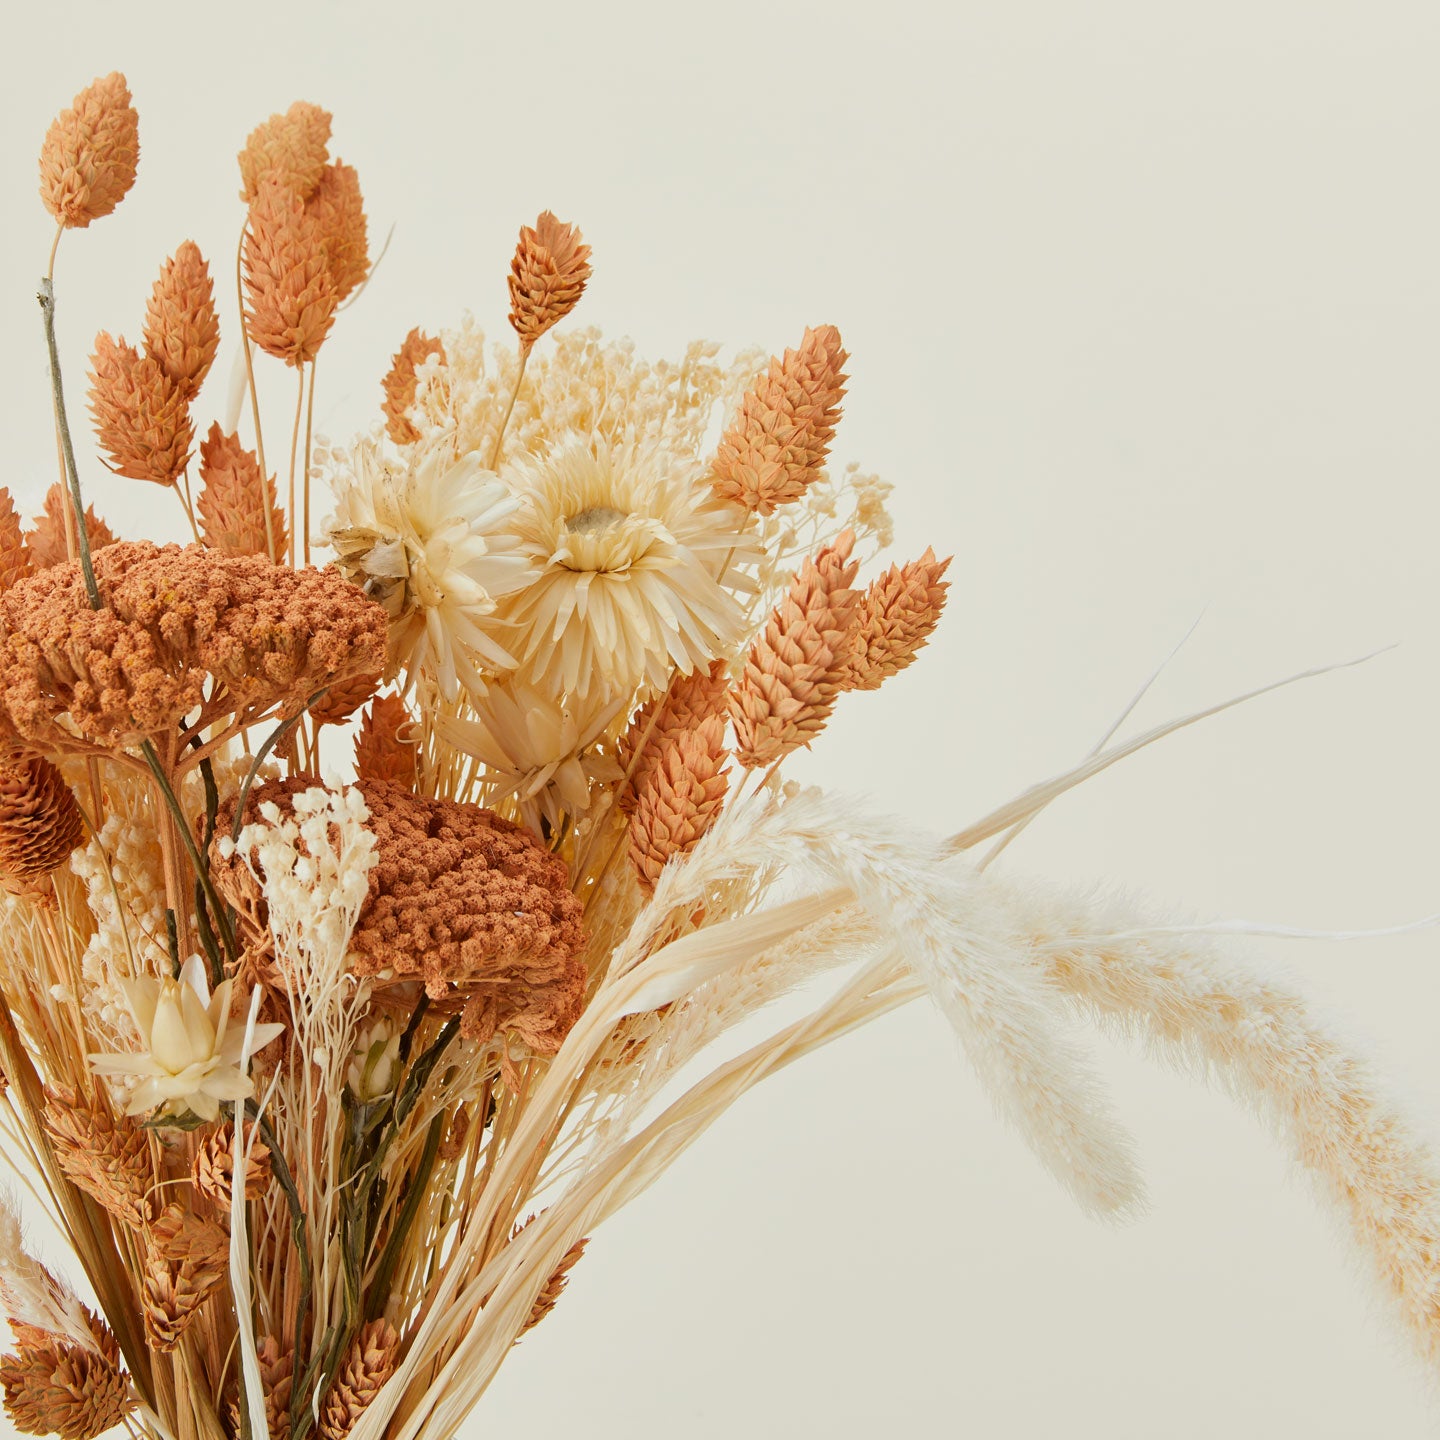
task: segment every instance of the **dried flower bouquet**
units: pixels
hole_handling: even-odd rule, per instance
[[[948,1016],[994,1104],[1084,1207],[1123,1213],[1140,1189],[1129,1149],[1071,1032],[1076,1011],[1134,1036],[1254,1105],[1345,1218],[1429,1359],[1440,1359],[1440,1171],[1360,1062],[1289,992],[1257,977],[1202,933],[1007,878],[987,868],[996,851],[1060,793],[1198,715],[1117,743],[943,842],[787,782],[783,762],[818,736],[843,695],[877,688],[912,662],[941,618],[947,563],[931,553],[860,579],[891,536],[882,481],[827,468],[846,381],[840,333],[825,325],[773,360],[693,345],[679,363],[651,363],[589,331],[549,334],[579,303],[592,269],[580,232],[547,213],[521,232],[508,283],[515,346],[491,346],[469,321],[438,339],[412,330],[383,378],[383,428],[340,448],[310,433],[318,353],[372,268],[357,172],[329,156],[330,115],[303,102],[257,127],[239,155],[245,211],[235,269],[253,443],[217,422],[200,439],[193,411],[220,342],[211,270],[188,241],[160,269],[137,347],[101,331],[90,362],[89,404],[102,461],[115,474],[172,491],[195,536],[187,546],[117,539],[83,500],[55,341],[53,273],[61,237],[113,211],[137,176],[138,118],[119,74],[86,88],[45,136],[40,192],[58,227],[41,293],[63,470],[32,527],[0,504],[0,1048],[4,1155],[70,1245],[97,1309],[24,1250],[16,1206],[0,1204],[0,1301],[14,1338],[0,1366],[7,1414],[21,1431],[87,1440],[116,1425],[171,1440],[378,1440],[453,1435],[517,1339],[553,1309],[595,1226],[649,1184],[736,1099],[771,1072],[888,1010],[928,994]],[[295,370],[297,398],[283,487],[267,462],[254,375],[259,351]],[[779,997],[833,971],[838,983],[801,1017],[721,1064],[709,1043]],[[333,517],[312,527],[312,481],[331,490]]]

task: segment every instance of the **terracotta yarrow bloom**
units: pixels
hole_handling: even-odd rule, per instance
[[[199,956],[189,958],[178,979],[141,978],[121,981],[145,1050],[123,1054],[91,1054],[91,1065],[97,1075],[138,1079],[129,1098],[125,1113],[135,1116],[162,1107],[165,1115],[179,1116],[188,1110],[206,1122],[218,1119],[220,1103],[249,1099],[254,1092],[253,1083],[241,1068],[246,1036],[246,1022],[231,1016],[233,980],[226,980],[211,994]],[[282,1024],[256,1024],[251,1043],[252,1051],[262,1048],[284,1031]]]
[[[749,555],[743,513],[713,496],[703,470],[689,458],[657,448],[594,449],[576,441],[541,458],[524,458],[507,467],[506,477],[525,503],[514,521],[537,575],[505,608],[504,615],[518,628],[513,644],[536,686],[573,695],[596,685],[615,695],[643,681],[664,690],[674,669],[687,672],[706,666],[735,642],[741,626],[740,606],[722,582],[734,574],[726,565]]]
[[[462,687],[475,695],[486,688],[481,669],[512,670],[516,662],[498,639],[497,602],[526,583],[530,569],[511,524],[519,503],[473,454],[455,459],[447,444],[423,447],[403,463],[387,460],[375,445],[363,441],[352,453],[350,475],[341,478],[328,534],[342,573],[384,606],[391,619],[390,658],[386,678],[425,671],[435,679],[447,700],[454,700]]]

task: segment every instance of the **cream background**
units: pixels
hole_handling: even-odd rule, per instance
[[[1065,799],[1010,852],[1010,868],[1073,882],[1109,877],[1189,912],[1321,927],[1379,927],[1440,909],[1436,493],[1440,214],[1435,198],[1440,12],[1430,3],[1095,3],[754,5],[710,5],[7,6],[0,163],[0,393],[6,397],[5,479],[31,514],[53,472],[39,319],[32,296],[51,230],[35,196],[35,156],[48,119],[97,73],[123,68],[142,112],[142,178],[117,214],[63,243],[57,287],[72,409],[83,411],[83,363],[96,328],[136,333],[157,265],[188,234],[225,276],[240,220],[232,156],[253,123],[302,96],[335,111],[335,153],[359,167],[375,234],[396,233],[374,285],[331,338],[319,376],[322,428],[339,436],[372,419],[387,358],[410,325],[445,326],[467,305],[493,330],[503,326],[503,276],[518,225],[546,205],[584,225],[597,271],[579,318],[668,354],[693,335],[782,347],[808,323],[837,322],[855,359],[838,452],[897,481],[898,552],[955,551],[950,615],[925,661],[880,694],[848,702],[803,774],[947,831],[1081,755],[1202,606],[1206,619],[1143,708],[1141,725],[1306,666],[1400,643],[1371,665],[1273,696],[1170,741]],[[799,1436],[1422,1437],[1436,1427],[1425,1381],[1324,1214],[1244,1113],[1118,1047],[1099,1050],[1120,1107],[1141,1140],[1154,1207],[1141,1222],[1113,1231],[1086,1222],[987,1112],[938,1017],[915,1008],[767,1084],[597,1240],[559,1311],[513,1356],[469,1433],[659,1437]],[[1372,1044],[1424,1123],[1440,1132],[1440,938],[1433,934],[1339,945],[1255,942]],[[83,461],[89,496],[122,532],[176,523],[165,496],[107,475]],[[200,411],[224,411],[224,358]],[[282,432],[291,392],[275,390],[269,428]]]

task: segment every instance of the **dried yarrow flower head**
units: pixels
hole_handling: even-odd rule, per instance
[[[365,279],[369,272],[366,217],[357,173],[354,168],[337,161],[324,167],[305,205],[306,212],[317,228],[338,302],[346,299]]]
[[[572,310],[579,301],[592,272],[589,263],[590,247],[583,243],[579,228],[562,222],[548,209],[539,216],[534,227],[522,227],[508,282],[511,304],[509,319],[525,351]]]
[[[365,1324],[353,1340],[335,1377],[322,1410],[318,1432],[319,1440],[344,1440],[394,1371],[398,1359],[399,1336],[387,1321],[380,1319]]]
[[[308,102],[296,101],[284,114],[275,114],[252,131],[238,157],[242,181],[241,197],[248,205],[256,201],[264,182],[273,181],[294,192],[303,200],[309,197],[319,182],[327,160],[332,121],[330,113]]]
[[[147,307],[144,335],[147,355],[156,361],[187,402],[196,396],[212,365],[219,345],[219,327],[208,266],[197,246],[187,239],[163,265]]]
[[[417,326],[408,333],[399,351],[393,356],[391,367],[383,381],[384,400],[383,405],[387,433],[396,444],[410,444],[420,439],[420,434],[406,414],[414,402],[417,391],[417,365],[435,356],[443,365],[446,352],[441,340],[425,335]]]
[[[0,487],[0,593],[32,572],[32,564],[26,549],[20,520],[8,488]]]
[[[883,681],[911,664],[937,626],[945,601],[947,583],[942,579],[951,559],[937,560],[931,548],[919,560],[893,566],[867,588],[858,607],[851,654],[842,677],[846,689],[877,690]]]
[[[835,326],[807,329],[799,348],[772,360],[768,372],[746,392],[739,412],[720,442],[714,463],[713,482],[717,494],[765,517],[801,496],[822,471],[836,429],[847,378],[842,369],[848,359]]]
[[[50,125],[40,155],[40,195],[48,211],[66,228],[82,228],[113,211],[135,182],[139,151],[138,120],[124,76],[115,72],[93,82],[75,97],[72,108],[62,111]]]
[[[275,476],[263,477],[257,456],[240,442],[238,434],[224,434],[216,422],[200,444],[201,488],[197,501],[201,531],[207,545],[231,555],[252,554],[278,558],[286,553],[288,542],[285,514],[278,504]]]
[[[252,341],[269,354],[295,367],[314,359],[332,326],[339,294],[328,264],[324,236],[319,222],[307,212],[302,195],[278,179],[265,179],[251,204],[243,248],[246,299],[245,326]]]
[[[63,563],[72,558],[67,534],[70,524],[70,500],[58,481],[47,489],[42,513],[33,520],[33,527],[23,540],[32,572],[39,572]],[[116,537],[105,522],[96,515],[93,506],[86,506],[85,525],[90,549],[92,554],[116,542]]]
[[[4,1409],[15,1429],[24,1434],[61,1436],[61,1440],[92,1440],[122,1423],[134,1407],[129,1381],[120,1368],[118,1347],[111,1335],[96,1324],[97,1331],[104,1335],[104,1341],[92,1348],[61,1337],[26,1329],[15,1353],[0,1357],[0,1383],[4,1389]]]
[[[189,461],[193,435],[185,390],[168,374],[160,362],[102,331],[96,338],[92,363],[89,403],[100,445],[116,474],[169,486],[175,483]]]
[[[813,560],[807,560],[747,657],[742,677],[730,694],[730,711],[735,730],[737,759],[747,768],[770,765],[792,751],[810,743],[825,725],[842,690],[854,640],[860,595],[851,587],[859,564],[849,559],[854,537],[847,531]]]
[[[21,882],[34,882],[56,871],[84,841],[84,823],[73,793],[58,769],[45,758],[36,756],[10,764],[0,764],[0,875]]]

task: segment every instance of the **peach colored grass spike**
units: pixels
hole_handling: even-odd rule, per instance
[[[0,1383],[3,1387],[5,1412],[15,1429],[26,1434],[62,1436],[62,1440],[93,1440],[122,1423],[135,1406],[129,1381],[120,1368],[118,1348],[107,1329],[99,1354],[72,1342],[28,1328],[15,1353],[0,1357]]]
[[[572,311],[579,301],[592,272],[588,262],[591,252],[577,227],[562,222],[549,210],[542,212],[534,226],[521,229],[508,283],[511,302],[509,321],[519,337],[522,350],[528,350],[545,333]]]
[[[197,503],[201,532],[209,546],[229,554],[252,554],[268,556],[266,508],[269,512],[269,529],[277,557],[286,553],[288,537],[284,513],[278,503],[274,476],[262,478],[256,454],[242,445],[237,434],[224,434],[216,422],[200,445],[200,476],[202,484]]]
[[[74,795],[58,769],[46,759],[37,756],[0,769],[0,875],[26,882],[38,880],[56,871],[85,840],[84,823]]]
[[[124,76],[117,71],[93,82],[75,97],[72,107],[61,112],[49,127],[40,154],[40,195],[48,211],[66,228],[85,228],[94,220],[112,213],[135,182],[139,153],[138,120]]]
[[[877,690],[883,681],[911,664],[937,626],[945,603],[948,584],[943,579],[951,558],[939,562],[930,548],[920,559],[893,567],[871,584],[858,609],[853,649],[845,674],[846,689]]]
[[[162,267],[147,308],[144,335],[146,353],[156,361],[188,402],[196,396],[213,363],[219,344],[219,326],[209,268],[198,247],[187,239]]]
[[[330,113],[308,102],[296,101],[282,114],[274,114],[252,131],[238,157],[242,181],[241,199],[252,205],[267,180],[278,183],[304,200],[314,191],[328,158],[328,143],[333,122]]]
[[[416,746],[400,739],[400,732],[411,720],[403,701],[397,695],[375,697],[365,712],[355,742],[355,761],[358,780],[386,780],[413,790],[417,777]]]
[[[694,729],[668,741],[659,752],[639,791],[630,824],[630,858],[643,889],[652,891],[664,866],[673,858],[690,853],[722,809],[728,786],[723,720],[711,716]]]
[[[642,786],[655,767],[664,748],[708,719],[725,716],[730,683],[723,660],[716,660],[707,670],[675,675],[663,697],[649,700],[637,710],[620,742],[617,758],[622,772],[630,776],[629,782],[620,793],[618,803],[623,813],[632,813]]]
[[[327,1396],[318,1427],[318,1440],[344,1440],[381,1388],[394,1372],[398,1358],[399,1335],[387,1321],[380,1319],[364,1325],[352,1342]]]
[[[315,358],[333,323],[338,296],[319,226],[307,213],[301,197],[275,180],[264,182],[251,208],[243,248],[246,303],[245,322],[250,339],[267,353],[296,367]]]
[[[354,168],[337,161],[323,168],[315,188],[306,201],[305,209],[319,231],[338,301],[343,301],[364,281],[369,271],[367,223],[357,172]]]
[[[8,488],[0,487],[0,593],[32,572],[31,561],[26,549],[20,520]]]
[[[383,408],[388,436],[398,444],[410,444],[420,439],[420,433],[408,418],[407,413],[414,402],[417,390],[416,366],[433,356],[438,357],[441,363],[445,363],[445,352],[441,340],[425,335],[417,326],[408,333],[400,349],[392,358],[392,364],[382,383],[384,394]]]
[[[190,458],[193,435],[185,393],[156,360],[102,331],[97,335],[92,362],[89,404],[98,440],[112,471],[122,476],[169,486],[181,476]]]
[[[717,495],[765,517],[801,496],[822,470],[839,420],[847,377],[842,370],[848,358],[837,329],[829,325],[807,329],[798,350],[789,350],[771,361],[768,372],[744,395],[739,412],[719,443],[713,467],[713,485]]]
[[[36,573],[67,561],[69,557],[66,535],[68,523],[69,500],[58,482],[54,482],[47,491],[41,515],[35,517],[32,528],[25,536],[25,546],[32,573]],[[85,513],[86,532],[92,554],[116,542],[116,537],[105,522],[95,514],[93,506],[88,506]]]

